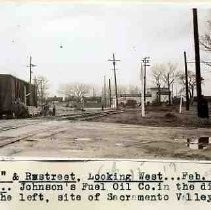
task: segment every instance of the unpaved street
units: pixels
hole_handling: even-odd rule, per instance
[[[174,140],[176,139],[201,136],[211,136],[211,129],[206,128],[188,128],[176,127],[172,128],[164,127],[149,127],[134,125],[95,122],[77,121],[70,121],[66,120],[60,121],[55,120],[39,119],[34,120],[30,119],[24,120],[2,120],[0,127],[0,156],[19,156],[42,157],[59,157],[82,158],[138,158],[191,159],[211,159],[211,149],[197,150],[192,150],[186,146],[186,142],[183,140]]]

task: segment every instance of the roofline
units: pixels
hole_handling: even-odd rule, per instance
[[[26,81],[15,76],[10,74],[0,74],[0,76],[6,76],[11,77],[18,80],[22,80],[21,81],[29,84],[30,83]],[[33,84],[32,83],[32,85],[33,85]]]

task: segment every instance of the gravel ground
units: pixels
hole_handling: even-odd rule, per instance
[[[211,128],[195,128],[191,127],[187,128],[181,127],[162,127],[114,123],[76,121],[71,121],[65,120],[61,121],[41,119],[37,120],[30,119],[24,120],[2,120],[0,128],[0,155],[14,157],[14,156],[47,157],[59,157],[82,158],[128,158],[175,159],[204,160],[211,160],[211,150],[208,148],[201,150],[193,150],[187,147],[184,138],[207,136],[211,136]],[[14,143],[9,143],[4,146],[4,144],[15,139],[18,140]]]

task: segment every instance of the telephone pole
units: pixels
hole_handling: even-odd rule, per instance
[[[26,67],[29,67],[30,72],[29,70],[30,76],[29,82],[31,85],[32,77],[32,67],[36,67],[36,65],[32,64],[32,56],[30,56],[30,59],[29,66]]]
[[[189,90],[188,83],[188,78],[187,63],[186,52],[184,52],[184,57],[185,71],[185,80],[186,94],[186,109],[188,112],[189,108],[189,92],[188,88]]]
[[[144,78],[144,103],[146,103],[146,67],[151,65],[149,65],[150,59],[149,61],[150,57],[144,57],[142,60],[142,61],[144,68],[144,76],[143,74]]]
[[[109,101],[110,109],[112,104],[111,91],[111,80],[109,78]]]
[[[107,106],[107,95],[106,91],[107,93],[106,88],[107,90],[106,85],[106,76],[104,76],[104,86],[103,91],[104,95],[103,93],[104,97],[104,108],[108,107]]]
[[[141,116],[144,117],[145,117],[145,109],[144,94],[144,77],[143,66],[141,62],[140,80],[141,78]]]
[[[204,100],[202,96],[201,83],[201,79],[200,62],[200,57],[199,40],[198,26],[197,9],[195,8],[193,8],[193,20],[194,36],[195,54],[195,59],[196,77],[196,83],[197,97],[197,101],[198,117],[204,118],[209,117],[208,109],[208,105],[206,101],[207,100]]]
[[[116,59],[115,60],[115,56],[113,52],[113,59],[109,59],[108,61],[112,61],[113,65],[114,77],[115,86],[115,90],[116,104],[116,109],[118,109],[118,96],[117,87],[116,72],[116,67],[115,69],[116,63],[117,61],[121,61]]]

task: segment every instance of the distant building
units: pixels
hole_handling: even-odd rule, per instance
[[[159,103],[157,102],[165,103],[169,101],[169,94],[171,97],[171,90],[170,92],[168,88],[160,88],[160,89],[156,87],[152,87],[154,88],[149,88],[149,92],[151,93],[151,98],[150,103]]]
[[[101,100],[102,102],[102,98],[99,96],[92,96],[88,97],[85,97],[84,100],[84,106],[88,108],[97,108],[101,107],[102,104]]]
[[[141,103],[141,94],[137,94],[139,93],[135,94],[119,94],[118,97],[118,103],[119,105],[124,107],[125,106],[131,106],[129,107],[139,106]],[[151,95],[152,94],[148,93],[146,95],[146,102],[149,101],[150,101]],[[112,107],[115,108],[116,100],[116,98],[113,98],[112,101]]]
[[[55,96],[53,97],[49,97],[47,98],[47,102],[62,102],[63,101],[63,97],[59,97]]]
[[[160,90],[157,89],[159,88],[154,87],[153,88],[149,88],[146,94],[146,103],[149,104],[158,103],[159,101],[162,103],[167,103],[169,100],[169,93],[171,96],[171,91],[168,90],[168,88],[160,88]],[[137,94],[139,93],[135,94],[119,94],[118,97],[118,104],[121,106],[137,106],[141,104],[141,94]],[[115,96],[114,98],[113,96],[112,103],[112,107],[115,108],[116,100]]]
[[[101,107],[101,96],[85,96],[84,98],[83,96],[83,101],[85,109],[86,108],[96,108]],[[78,103],[78,98],[74,96],[68,96],[70,97],[66,97],[64,100],[67,104],[67,106],[72,107],[76,107],[79,102]]]

